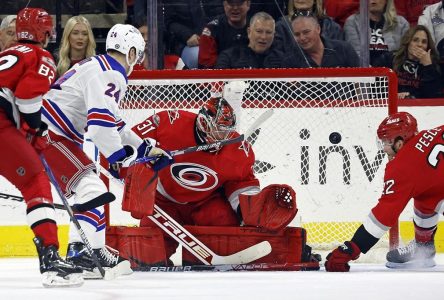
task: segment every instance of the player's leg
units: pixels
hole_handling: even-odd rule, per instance
[[[7,142],[0,147],[0,156],[4,158],[0,162],[0,174],[17,187],[21,192],[25,200],[27,207],[27,220],[35,236],[34,241],[36,245],[40,263],[40,270],[43,275],[43,284],[48,287],[57,286],[78,286],[82,284],[83,280],[79,274],[83,271],[68,263],[61,259],[58,253],[58,249],[59,245],[57,235],[57,228],[49,180],[46,174],[38,156],[34,149],[29,145],[20,132],[0,113],[0,139]]]
[[[105,230],[106,224],[104,208],[103,204],[115,199],[114,195],[110,193],[105,185],[95,172],[95,165],[79,147],[72,142],[57,136],[51,133],[51,143],[43,152],[49,165],[50,165],[57,180],[66,197],[74,196],[74,202],[73,206],[78,210],[74,214],[99,260],[101,264],[104,268],[110,268],[118,275],[128,274],[132,273],[129,261],[121,257],[112,249],[105,247]],[[67,261],[74,263],[86,269],[85,278],[101,278],[101,276],[87,252],[86,248],[74,224],[71,223],[69,231],[69,243],[68,248]]]
[[[388,252],[387,255],[387,262],[386,266],[392,268],[407,268],[432,267],[436,265],[434,259],[436,252],[434,241],[434,238],[437,228],[439,217],[444,209],[444,205],[436,201],[428,200],[430,201],[415,201],[414,206],[414,216],[413,218],[415,234],[415,239],[411,241],[407,246],[398,248]]]

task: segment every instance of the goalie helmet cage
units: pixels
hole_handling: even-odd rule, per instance
[[[332,69],[312,68],[303,69],[188,70],[184,71],[165,70],[153,71],[134,71],[130,78],[126,96],[119,104],[123,119],[132,127],[157,111],[180,109],[197,112],[207,98],[220,96],[224,82],[232,80],[243,80],[249,83],[240,107],[235,108],[238,121],[238,131],[242,133],[259,116],[266,110],[273,108],[274,115],[248,138],[256,156],[254,170],[263,188],[272,183],[283,183],[291,185],[296,191],[299,213],[290,225],[307,228],[308,244],[319,250],[329,250],[349,239],[376,203],[381,193],[386,159],[384,153],[376,146],[376,128],[386,115],[397,112],[397,77],[389,68],[336,68]],[[396,225],[378,244],[385,248],[398,246],[398,229]],[[111,224],[128,224],[128,220],[120,219],[118,205],[111,213]],[[176,115],[171,112],[169,121],[173,122]]]

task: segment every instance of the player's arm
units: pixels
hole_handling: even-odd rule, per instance
[[[387,169],[384,180],[384,186],[382,194],[377,204],[372,210],[361,226],[357,230],[351,240],[347,241],[329,254],[325,265],[326,271],[339,272],[348,272],[350,268],[348,262],[358,259],[361,253],[367,253],[397,221],[401,213],[411,198],[412,192],[412,186],[408,177],[411,173],[404,170],[400,170],[394,173],[393,169]]]

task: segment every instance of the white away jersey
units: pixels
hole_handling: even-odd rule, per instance
[[[51,88],[44,96],[42,111],[43,121],[47,123],[50,130],[71,140],[79,145],[83,144],[85,131],[99,150],[111,163],[125,156],[123,144],[130,144],[137,147],[142,143],[141,139],[125,126],[118,110],[118,103],[124,97],[127,87],[127,79],[126,72],[122,65],[109,55],[98,55],[82,61],[75,65],[54,83]]]

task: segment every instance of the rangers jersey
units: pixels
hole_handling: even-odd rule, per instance
[[[127,87],[127,77],[126,72],[122,65],[109,55],[98,55],[84,60],[75,65],[56,81],[49,92],[44,95],[43,108],[42,112],[44,121],[48,124],[50,130],[78,144],[83,144],[84,134],[88,130],[88,136],[110,163],[112,163],[127,155],[122,144],[130,144],[137,147],[144,142],[126,126],[118,111],[118,103],[124,97]]]
[[[242,193],[259,193],[259,182],[253,173],[253,166],[255,159],[253,151],[248,147],[244,147],[242,142],[224,146],[218,152],[207,152],[203,151],[174,156],[175,163],[159,171],[159,178],[157,190],[160,194],[171,201],[182,204],[207,200],[214,192],[222,190],[234,210],[239,206],[238,195]],[[196,114],[182,110],[177,111],[163,111],[150,117],[132,128],[141,138],[151,138],[157,141],[157,147],[167,150],[176,150],[196,145],[197,138],[196,134]]]
[[[425,215],[435,215],[437,218],[444,211],[444,190],[443,186],[444,178],[444,164],[442,160],[444,152],[444,125],[433,129],[422,131],[406,143],[393,159],[387,163],[385,171],[383,192],[378,203],[372,210],[370,214],[364,223],[364,228],[376,238],[381,238],[386,231],[396,223],[401,213],[412,197],[414,200],[414,205],[416,210]]]

